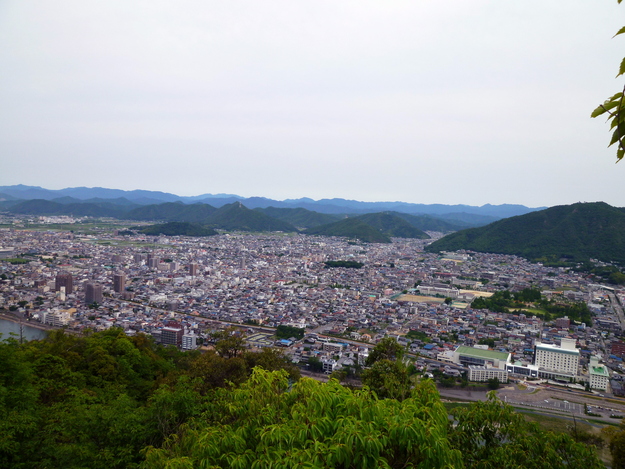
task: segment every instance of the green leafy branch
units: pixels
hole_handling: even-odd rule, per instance
[[[625,87],[622,92],[617,93],[600,105],[592,112],[591,117],[594,118],[607,113],[610,124],[610,129],[613,130],[612,136],[608,147],[618,142],[617,155],[617,162],[621,160],[625,155]],[[616,77],[617,78],[625,73],[625,58],[622,59],[619,69],[619,72]],[[623,27],[613,36],[615,37],[621,34],[625,33],[625,27]],[[616,0],[620,4],[623,0]]]

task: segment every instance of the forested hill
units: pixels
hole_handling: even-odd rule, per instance
[[[359,216],[358,219],[377,229],[389,237],[423,239],[428,239],[431,237],[426,233],[410,224],[409,222],[402,218],[390,213],[373,213]]]
[[[573,261],[584,261],[592,258],[607,262],[625,263],[625,213],[623,209],[614,207],[601,202],[558,206],[498,221],[483,227],[464,230],[446,236],[428,246],[426,250],[430,252],[465,250],[517,255],[532,260],[555,261],[562,259]]]
[[[340,219],[340,217],[333,215],[321,213],[301,208],[284,208],[269,207],[265,208],[255,208],[255,210],[277,219],[281,220],[301,229],[304,229],[331,223]]]
[[[336,222],[307,229],[302,233],[310,235],[333,236],[352,238],[360,240],[364,242],[379,243],[391,243],[391,238],[379,230],[357,217],[351,217]]]

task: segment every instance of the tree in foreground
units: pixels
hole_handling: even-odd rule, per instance
[[[568,435],[542,431],[535,423],[528,422],[522,416],[490,394],[488,402],[477,402],[466,408],[457,408],[453,410],[454,421],[450,436],[452,446],[463,451],[464,467],[471,469],[543,469],[547,468],[578,469],[597,469],[605,467],[599,459],[593,448],[576,442]]]
[[[409,396],[412,383],[410,379],[410,375],[408,367],[403,360],[405,353],[405,348],[397,342],[394,338],[386,337],[380,341],[368,356],[366,363],[369,367],[362,374],[362,382],[376,393],[377,397],[382,398],[389,398],[401,401]]]
[[[544,432],[495,398],[454,411],[454,421],[450,420],[430,379],[417,383],[409,397],[400,402],[394,399],[380,399],[367,388],[354,391],[342,386],[335,380],[323,384],[305,377],[289,388],[285,371],[269,372],[255,368],[250,380],[235,390],[217,390],[204,416],[190,422],[183,433],[171,438],[160,448],[150,447],[145,452],[144,468],[229,468],[233,469],[292,468],[346,469],[393,468],[547,469],[598,469],[604,467],[592,448],[576,442],[568,435]]]
[[[162,448],[148,448],[144,467],[155,468],[283,468],[447,468],[462,467],[461,451],[452,448],[447,437],[448,425],[447,413],[433,384],[427,381],[417,384],[410,397],[400,402],[393,399],[380,400],[367,389],[351,391],[332,379],[327,385],[304,377],[289,389],[285,371],[269,372],[255,368],[250,380],[239,388],[231,391],[219,390],[212,401],[212,408],[202,420],[197,419],[188,425],[186,433],[178,438],[173,438]]]

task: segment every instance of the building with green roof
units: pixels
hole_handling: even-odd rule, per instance
[[[588,366],[589,374],[589,384],[591,389],[595,389],[605,391],[607,391],[609,382],[609,373],[607,369],[604,365],[600,365],[597,358],[591,356],[589,367]]]
[[[501,369],[506,369],[506,365],[511,362],[511,354],[508,352],[500,352],[482,348],[463,346],[458,346],[453,355],[453,362],[467,367],[472,366],[483,366]]]

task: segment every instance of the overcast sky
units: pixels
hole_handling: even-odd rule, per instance
[[[27,184],[53,189],[78,186],[157,190],[183,195],[223,193],[284,199],[301,197],[478,205],[516,203],[537,207],[596,200],[625,207],[625,161],[616,165],[615,148],[608,149],[609,128],[604,119],[589,119],[593,108],[623,87],[624,79],[614,79],[625,50],[625,35],[610,39],[625,22],[625,7],[614,0],[474,0],[348,1],[78,0],[0,0],[0,185]]]

